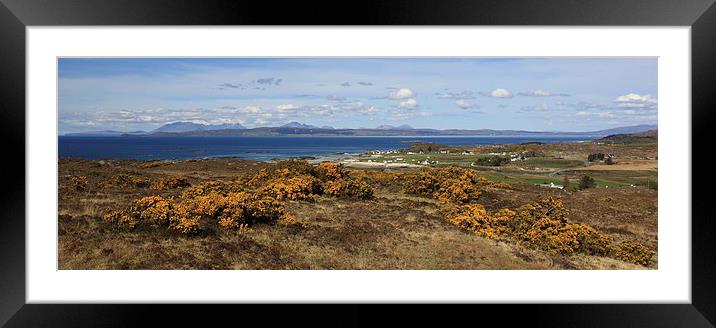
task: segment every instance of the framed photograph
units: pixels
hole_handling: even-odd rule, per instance
[[[458,313],[499,317],[516,324],[634,326],[714,326],[715,308],[713,225],[706,191],[699,192],[692,180],[706,187],[714,177],[706,171],[716,49],[712,45],[716,14],[712,1],[509,2],[365,3],[348,12],[334,4],[291,4],[280,10],[252,2],[186,3],[178,7],[157,2],[61,1],[54,2],[1,0],[2,91],[8,191],[3,204],[0,322],[13,326],[132,325],[146,323],[144,316],[185,323],[222,317],[235,311],[213,305],[188,319],[175,313],[199,310],[148,305],[172,303],[238,304],[245,310],[249,303],[365,303],[335,308],[324,319],[366,324],[383,311],[397,324],[424,320],[392,307],[380,310],[366,303],[444,303],[469,305],[462,311],[450,306],[427,311],[448,322],[461,320]],[[282,308],[287,324],[307,311],[303,307]]]

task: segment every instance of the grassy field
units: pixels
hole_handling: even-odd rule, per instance
[[[533,157],[531,158],[527,158],[526,160],[513,163],[510,164],[517,167],[534,168],[561,169],[581,167],[587,166],[586,161],[580,160],[573,160],[560,158],[542,157]]]
[[[418,162],[428,158],[439,161],[438,168],[446,164],[462,166],[471,178],[486,179],[474,193],[475,197],[456,203],[446,203],[441,197],[414,193],[415,182],[430,177],[433,171],[417,168],[393,169],[350,169],[339,179],[316,171],[313,183],[321,183],[324,191],[303,199],[286,198],[280,201],[282,218],[276,221],[251,223],[238,229],[222,229],[213,221],[202,217],[193,233],[181,233],[160,224],[139,224],[131,229],[108,220],[106,214],[122,209],[128,210],[144,197],[160,197],[179,210],[188,191],[218,183],[225,189],[236,188],[250,194],[293,187],[274,183],[299,175],[273,180],[271,175],[260,182],[254,182],[264,171],[283,175],[276,164],[231,159],[193,160],[160,163],[125,160],[59,160],[59,269],[652,269],[658,267],[657,255],[640,265],[617,256],[579,251],[570,253],[557,252],[540,244],[523,242],[515,237],[488,238],[481,229],[473,230],[455,224],[453,209],[480,205],[490,215],[504,209],[516,210],[546,197],[557,199],[567,211],[567,227],[583,225],[608,238],[613,245],[631,241],[657,251],[657,191],[644,183],[657,180],[656,170],[602,170],[595,166],[585,166],[583,158],[591,152],[605,150],[616,155],[617,165],[635,160],[656,161],[656,145],[593,145],[584,145],[547,145],[507,146],[505,151],[539,150],[542,156],[498,167],[476,167],[470,165],[476,156],[483,156],[497,147],[474,148],[475,155],[447,154],[386,154],[371,159]],[[570,191],[538,186],[545,183],[562,184],[566,176],[574,186],[582,175],[593,176],[598,188]],[[369,196],[350,197],[352,190],[336,181],[349,182],[348,186],[371,191]],[[456,185],[464,187],[462,177],[454,177]]]
[[[566,176],[572,184],[577,184],[581,176],[587,175],[595,179],[597,188],[618,188],[645,185],[658,179],[656,167],[657,159],[657,143],[632,145],[583,143],[577,144],[532,145],[507,145],[466,148],[471,154],[466,155],[459,151],[448,153],[392,153],[367,155],[358,157],[358,163],[401,163],[431,167],[446,167],[450,166],[469,167],[484,173],[487,178],[498,182],[531,184],[536,185],[553,183],[557,185],[562,185]],[[509,158],[511,154],[517,156],[524,152],[536,152],[542,156],[530,157],[506,163],[499,166],[482,166],[475,163],[478,159],[493,156],[500,156]],[[615,155],[615,165],[607,165],[596,162],[587,162],[588,154],[598,152]]]

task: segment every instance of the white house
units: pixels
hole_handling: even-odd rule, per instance
[[[560,185],[556,185],[552,182],[548,183],[550,184],[540,184],[540,186],[545,187],[561,189],[564,189],[564,186]]]

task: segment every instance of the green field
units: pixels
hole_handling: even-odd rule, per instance
[[[374,162],[399,163],[421,165],[426,159],[431,167],[451,166],[472,167],[477,170],[482,171],[489,180],[500,182],[534,184],[548,184],[563,185],[565,175],[569,178],[570,184],[574,186],[578,185],[580,177],[584,175],[591,176],[595,180],[597,188],[614,188],[629,187],[633,185],[647,185],[651,181],[657,181],[657,172],[643,171],[611,171],[589,170],[572,170],[576,168],[586,167],[590,164],[584,160],[567,159],[551,157],[534,157],[504,164],[500,166],[483,166],[475,165],[475,160],[494,155],[480,154],[464,155],[460,153],[445,154],[441,153],[410,154],[404,153],[390,153],[377,155],[356,157],[362,162]]]
[[[522,167],[528,167],[549,168],[562,169],[569,168],[582,167],[586,166],[585,161],[575,160],[571,160],[555,158],[547,157],[536,157],[532,158],[529,158],[523,161],[519,161],[511,163],[511,165]]]

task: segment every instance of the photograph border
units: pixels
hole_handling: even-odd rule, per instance
[[[185,304],[182,308],[152,305],[26,305],[25,264],[25,193],[26,83],[26,26],[120,25],[501,25],[506,25],[691,26],[692,104],[692,149],[709,150],[710,111],[716,105],[711,86],[716,84],[716,46],[712,43],[716,29],[716,7],[713,0],[668,1],[658,0],[576,2],[567,0],[532,1],[443,1],[439,4],[426,1],[367,1],[351,6],[338,2],[290,2],[282,5],[281,12],[277,13],[272,3],[237,1],[214,2],[188,1],[179,5],[166,1],[43,1],[0,0],[0,103],[6,159],[6,184],[2,200],[3,216],[0,227],[0,324],[11,326],[75,326],[88,323],[112,326],[150,323],[146,316],[168,323],[172,321],[206,323],[234,313],[236,309],[225,306],[200,307],[205,313],[189,319],[175,314],[196,310]],[[709,161],[692,161],[692,176],[698,177],[699,185],[692,183],[692,304],[556,305],[477,305],[465,310],[474,319],[503,312],[520,314],[499,316],[507,322],[548,323],[552,326],[596,325],[603,326],[678,326],[711,327],[716,320],[716,247],[711,237],[716,230],[707,192],[699,192],[699,187],[709,186],[715,177],[705,171]],[[389,314],[392,319],[380,320],[383,324],[391,322],[406,324],[412,321],[421,322],[426,311],[378,308],[370,305],[350,305],[320,311],[320,321],[331,322],[330,317],[339,318],[346,323],[369,323],[379,314]],[[281,316],[272,315],[271,320],[291,322],[308,309],[302,306],[270,311],[286,311]],[[441,314],[445,324],[460,317],[447,315],[465,313],[460,309],[442,306],[431,310],[431,317]],[[250,314],[258,311],[243,304]],[[422,313],[410,317],[409,312]]]

